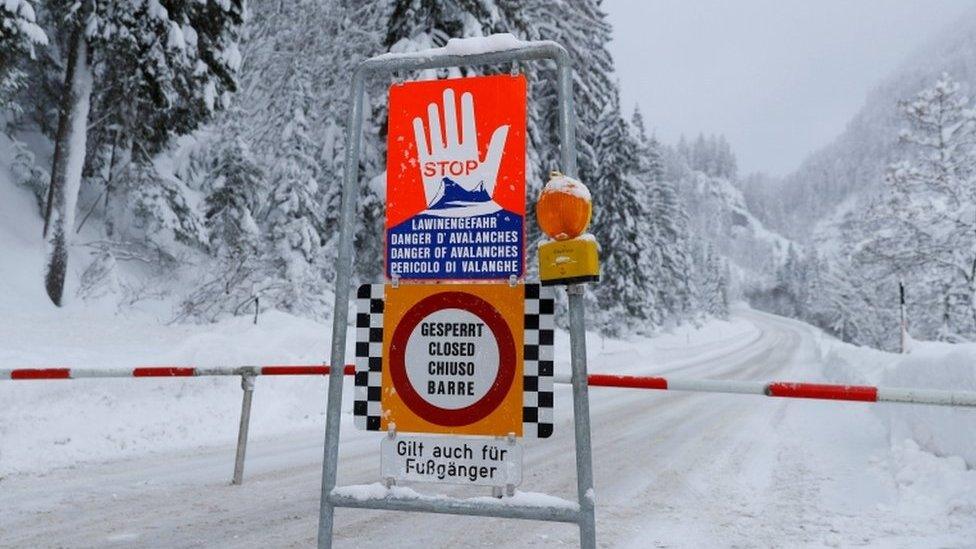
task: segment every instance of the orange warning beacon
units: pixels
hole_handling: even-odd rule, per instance
[[[541,229],[552,240],[566,240],[578,237],[584,232],[589,224],[592,211],[591,196],[587,188],[579,180],[552,171],[550,180],[543,189],[536,206],[537,218]]]
[[[596,242],[592,235],[585,233],[591,219],[592,209],[590,192],[582,182],[558,172],[551,172],[549,182],[544,186],[536,205],[537,219],[541,229],[550,238],[539,245],[540,278],[542,285],[566,285],[599,280],[599,263]]]

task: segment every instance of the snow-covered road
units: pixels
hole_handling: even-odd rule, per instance
[[[925,486],[936,490],[943,478],[909,490],[898,480],[907,464],[925,473],[929,455],[910,447],[892,449],[882,425],[866,404],[783,400],[749,396],[687,394],[596,388],[591,391],[599,544],[606,547],[959,546],[972,546],[976,537],[976,509],[926,505]],[[0,481],[0,546],[156,546],[299,547],[315,543],[322,446],[321,430],[251,441],[244,486],[229,486],[233,446],[221,445],[202,450],[81,466],[37,475],[13,475]],[[745,310],[738,314],[757,326],[754,336],[658,351],[664,363],[654,364],[635,350],[610,349],[592,362],[591,371],[625,371],[727,379],[823,380],[815,331],[804,324]],[[572,525],[339,509],[337,516],[338,547],[573,546],[578,540]],[[555,437],[526,445],[523,489],[573,499],[575,492],[571,392],[564,386],[557,390]],[[344,417],[339,484],[371,483],[377,480],[379,435],[356,431]],[[420,486],[419,491],[480,495],[487,492]]]

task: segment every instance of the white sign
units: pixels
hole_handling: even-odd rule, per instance
[[[523,448],[515,438],[492,438],[461,436],[426,435],[418,436],[396,436],[386,436],[381,443],[381,468],[383,477],[399,480],[466,485],[518,486],[522,479],[522,462]]]
[[[482,319],[471,312],[459,309],[442,309],[432,313],[418,323],[409,336],[405,352],[405,360],[408,379],[418,394],[431,404],[440,408],[455,410],[468,407],[480,401],[494,384],[498,374],[499,364],[499,350],[494,334]]]

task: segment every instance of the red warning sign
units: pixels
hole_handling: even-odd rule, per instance
[[[401,83],[391,86],[389,96],[386,232],[386,272],[388,278],[481,280],[519,278],[524,276],[525,164],[526,133],[526,81],[524,76],[497,75],[489,76]]]

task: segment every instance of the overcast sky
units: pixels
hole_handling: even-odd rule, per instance
[[[897,67],[904,58],[973,6],[973,0],[605,0],[604,7],[615,30],[611,47],[622,88],[623,105],[628,111],[638,102],[648,123],[662,140],[673,143],[682,134],[694,136],[700,132],[725,134],[736,150],[741,173],[760,171],[780,175],[793,171],[807,154],[830,142],[862,105],[867,92]]]

